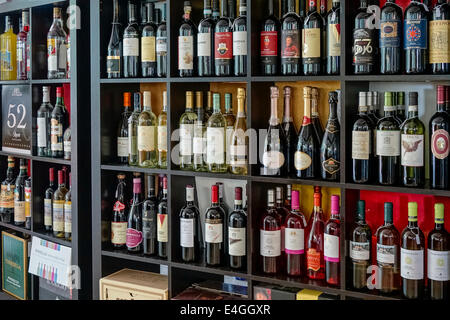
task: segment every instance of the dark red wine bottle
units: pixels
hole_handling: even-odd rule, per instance
[[[296,75],[300,74],[301,43],[302,43],[301,31],[303,24],[303,20],[299,17],[295,11],[295,0],[288,0],[288,13],[282,18],[281,25],[281,71],[282,75]]]
[[[405,65],[405,72],[408,74],[414,74],[423,73],[427,70],[428,58],[428,9],[423,4],[416,0],[411,0],[411,2],[405,11],[404,18],[404,43]]]
[[[168,232],[168,217],[167,190],[168,192],[167,177],[165,176],[162,178],[163,182],[163,195],[161,200],[158,205],[157,222],[157,234],[158,252],[158,256],[162,258],[167,258],[168,252],[168,241],[169,237]]]
[[[135,78],[139,76],[140,64],[140,56],[139,43],[140,35],[139,26],[137,22],[136,13],[136,5],[130,1],[128,3],[128,25],[124,31],[123,38],[123,53],[124,73],[124,77],[128,78]]]
[[[242,204],[242,187],[236,187],[235,190],[234,210],[230,214],[228,220],[228,245],[229,263],[231,268],[236,269],[246,269],[247,250],[246,246],[247,218],[247,214],[244,212]]]
[[[145,4],[145,8],[147,15],[147,20],[142,30],[141,45],[141,71],[143,77],[155,77],[157,73],[156,50],[156,41],[157,25],[153,22],[154,10],[154,3],[150,2]]]
[[[247,76],[247,0],[240,0],[239,9],[239,16],[234,20],[232,30],[233,28],[233,54],[234,76]]]
[[[212,17],[211,0],[204,0],[204,11],[203,9],[204,18],[200,22],[198,27],[197,44],[197,55],[198,75],[202,77],[203,76],[213,76],[214,54],[214,33],[215,23]]]
[[[286,138],[286,160],[287,173],[290,177],[291,175],[295,176],[295,172],[294,157],[296,149],[297,137],[297,132],[295,126],[293,122],[293,118],[291,112],[291,102],[292,88],[287,85],[284,89],[284,116],[282,125]]]
[[[309,8],[308,15],[304,21],[303,30],[302,53],[303,73],[306,75],[318,75],[321,73],[322,65],[321,57],[322,51],[322,33],[324,21],[322,16],[317,11],[317,0],[309,0]]]
[[[401,39],[402,41],[401,32],[402,22],[403,16],[401,7],[396,4],[394,0],[388,0],[381,11],[380,39],[379,43],[380,47],[380,74],[398,74],[401,70],[401,62],[402,52]]]
[[[232,23],[229,17],[227,1],[221,1],[221,18],[217,22],[215,28],[214,42],[215,58],[215,75],[223,77],[224,76],[231,76],[233,71],[232,67],[233,61],[233,32]]]
[[[178,44],[178,69],[180,77],[191,77],[195,75],[195,69],[196,71],[195,63],[196,49],[195,45],[197,36],[197,28],[191,19],[191,15],[192,7],[190,1],[184,1],[184,13],[183,20],[179,29]]]
[[[431,12],[431,18],[429,23],[430,51],[429,50],[431,69],[434,74],[450,74],[450,51],[448,48],[448,43],[450,36],[449,23],[450,25],[450,4],[445,0],[438,0],[436,5]],[[443,48],[445,47],[444,43],[447,43],[447,48]],[[441,39],[446,39],[442,43]]]
[[[184,262],[198,262],[201,255],[201,244],[203,241],[200,222],[200,215],[199,210],[196,206],[194,200],[194,194],[195,190],[193,186],[187,184],[186,189],[186,203],[179,214],[180,230],[180,237],[181,257]]]
[[[374,72],[377,60],[377,50],[378,44],[377,29],[371,26],[374,13],[367,13],[367,0],[361,0],[360,3],[359,13],[355,16],[355,27],[353,33],[353,70],[355,74],[370,74]]]
[[[278,19],[274,14],[274,0],[268,0],[268,6],[269,14],[263,23],[260,35],[261,75],[276,75],[279,71],[279,57],[278,55],[280,51],[279,46],[279,41],[280,23]]]
[[[223,264],[224,254],[224,238],[225,232],[224,228],[225,224],[225,214],[219,203],[218,190],[218,186],[214,184],[211,188],[211,206],[205,211],[205,241],[206,251],[205,256],[206,264],[210,266],[219,266]]]
[[[152,255],[156,254],[157,228],[157,213],[158,205],[156,196],[155,191],[155,175],[147,175],[147,186],[148,190],[147,199],[143,202],[142,207],[142,220],[143,242],[143,249],[145,255]]]
[[[325,18],[326,26],[326,70],[327,74],[332,75],[336,75],[340,73],[341,38],[340,36],[341,32],[340,27],[340,0],[332,0],[332,7]]]

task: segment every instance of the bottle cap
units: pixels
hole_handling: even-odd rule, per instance
[[[164,176],[163,179],[163,189],[166,190],[167,190],[168,186],[166,185],[168,185],[168,181],[167,176]]]
[[[409,106],[418,106],[418,92],[409,92]]]
[[[442,203],[435,203],[434,207],[435,213],[435,223],[438,224],[444,224],[444,204]]]
[[[338,93],[335,91],[330,91],[329,94],[329,103],[337,103],[338,101]]]
[[[130,107],[131,105],[131,93],[129,92],[124,92],[123,95],[123,106],[126,107]]]
[[[442,104],[445,103],[445,87],[442,85],[438,85],[437,88],[437,102],[438,104]]]
[[[287,96],[291,96],[292,88],[289,86],[285,86],[284,89],[284,94],[285,98]]]
[[[319,89],[315,87],[312,87],[311,90],[311,94],[314,99],[317,99],[319,96]]]
[[[273,204],[275,201],[274,193],[274,189],[269,189],[267,192],[267,197],[268,203]]]
[[[418,207],[417,202],[408,202],[408,221],[415,222],[417,222],[417,211]]]
[[[339,214],[339,196],[337,195],[332,195],[331,198],[331,214]]]
[[[54,181],[54,168],[52,167],[53,168],[49,168],[49,181]]]
[[[151,92],[149,91],[144,91],[143,96],[143,105],[144,107],[148,107],[151,106]]]
[[[58,87],[56,88],[57,98],[58,98],[62,97],[62,93],[63,89],[62,87]]]
[[[241,201],[242,199],[242,188],[240,187],[236,187],[235,190],[235,200]]]
[[[167,106],[167,91],[163,91],[163,107]]]
[[[218,203],[218,186],[216,185],[212,185],[211,188],[211,202],[214,203]]]
[[[405,105],[405,92],[397,92],[398,105]]]
[[[297,190],[292,190],[291,195],[291,206],[292,210],[298,211],[299,209],[299,191]]]
[[[273,98],[274,99],[279,97],[279,91],[278,87],[272,86],[271,88],[270,86],[271,98]]]
[[[186,188],[186,201],[193,202],[194,200],[194,187],[191,185],[187,185]]]
[[[62,170],[58,170],[58,184],[60,184],[60,185],[64,183],[64,179],[63,172]]]
[[[141,192],[141,182],[140,178],[134,178],[133,181],[133,193],[138,194],[142,193]]]
[[[393,205],[391,202],[388,202],[384,203],[384,218],[385,222],[392,223],[393,221]]]
[[[359,92],[359,106],[367,106],[367,92]]]
[[[135,92],[133,96],[134,100],[134,106],[135,108],[140,106],[141,104],[141,96],[140,92]]]
[[[119,173],[117,176],[118,179],[123,180],[127,177],[126,176],[124,173]]]
[[[237,91],[237,98],[244,98],[245,100],[246,92],[244,88],[238,88]]]
[[[283,191],[282,187],[276,187],[276,200],[282,201],[283,197]]]

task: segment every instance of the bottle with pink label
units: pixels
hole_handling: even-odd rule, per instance
[[[327,222],[325,227],[324,238],[324,252],[325,268],[326,282],[331,285],[335,285],[338,286],[340,281],[340,216],[339,195],[332,195],[331,200],[331,217]]]
[[[143,235],[142,230],[142,211],[141,188],[141,178],[133,178],[133,199],[131,207],[129,212],[128,219],[128,224],[126,234],[126,244],[128,252],[135,253],[140,253],[142,250]]]

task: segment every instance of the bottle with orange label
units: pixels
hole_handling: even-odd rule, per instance
[[[307,251],[306,255],[307,265],[307,276],[311,279],[325,279],[324,260],[324,227],[323,214],[321,206],[321,187],[314,187],[314,205],[313,212],[308,225],[309,232],[307,238]]]

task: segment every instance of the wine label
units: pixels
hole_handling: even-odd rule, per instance
[[[236,56],[246,56],[247,54],[247,31],[236,31],[234,32],[233,33],[233,55]]]
[[[38,117],[37,120],[37,146],[39,147],[43,147],[43,148],[47,147],[47,120],[46,118]]]
[[[400,35],[399,31],[401,30],[401,20],[391,20],[389,21],[381,21],[380,28],[380,48],[397,48],[401,46]]]
[[[355,29],[353,35],[354,42],[353,43],[353,64],[366,64],[371,65],[374,63],[375,53],[374,45],[375,33],[374,29],[363,28],[361,29]]]
[[[210,57],[211,55],[211,47],[212,37],[211,33],[207,32],[208,33],[198,33],[197,38],[197,53],[199,57]]]
[[[200,137],[194,137],[193,140],[193,153],[196,154],[205,154],[206,152],[206,138]]]
[[[401,260],[400,266],[401,272],[401,277],[406,279],[415,280],[422,280],[424,277],[424,250],[410,250],[402,248],[400,254]]]
[[[44,199],[44,225],[47,226],[52,226],[52,218],[53,214],[52,209],[52,200],[50,199]]]
[[[65,43],[64,45],[65,39],[62,37],[54,37],[50,38],[47,38],[47,67],[48,71],[52,72],[56,72],[60,69],[65,69],[67,61],[67,49]],[[10,59],[3,59],[2,69],[6,71],[12,71],[12,66],[10,56],[10,51],[8,56],[5,57]]]
[[[129,249],[135,248],[141,244],[143,240],[143,236],[142,232],[132,228],[127,228],[126,235],[126,244],[127,248],[131,248]]]
[[[315,249],[314,248],[310,248],[307,250],[306,257],[307,269],[315,272],[319,271],[321,263],[321,253]]]
[[[310,167],[312,163],[312,158],[306,153],[300,151],[296,151],[294,157],[294,165],[297,170],[304,170]]]
[[[205,242],[210,243],[223,243],[223,227],[222,220],[220,219],[206,219],[205,224]]]
[[[339,262],[340,242],[339,236],[332,235],[325,233],[324,236],[324,259],[325,261],[334,262]]]
[[[18,41],[17,44],[16,52],[16,56],[17,62],[21,62],[20,63],[24,61],[24,53],[26,49],[26,43],[22,41]]]
[[[64,231],[67,233],[71,233],[72,231],[72,203],[68,201],[66,201],[64,205]]]
[[[224,60],[228,60],[232,59],[233,55],[233,33],[231,32],[216,32],[215,35],[215,58],[216,60],[220,59]],[[215,62],[220,64],[220,60]]]
[[[32,190],[31,192],[31,187],[25,187],[25,216],[26,218],[30,218],[31,216],[31,196]]]
[[[340,24],[328,24],[327,27],[327,56],[336,57],[340,57],[341,53],[341,45],[340,28]],[[333,14],[335,14],[334,11]]]
[[[127,157],[128,155],[129,150],[128,143],[128,137],[118,137],[117,140],[117,153],[118,157]]]
[[[10,209],[15,207],[14,206],[15,190],[15,185],[2,185],[1,187],[0,200],[0,208]]]
[[[427,252],[427,270],[428,278],[432,280],[439,281],[450,281],[450,251],[439,251],[428,249]]]
[[[180,155],[183,156],[191,156],[193,153],[193,149],[192,151],[194,125],[192,124],[181,124],[180,127]]]
[[[194,246],[194,219],[190,219],[180,218],[180,243],[181,247],[188,248],[193,248]]]
[[[141,61],[144,62],[156,62],[156,38],[153,36],[147,36],[141,38],[141,50],[142,54]]]
[[[226,151],[227,155],[226,153],[227,158],[226,161],[228,165],[230,162],[230,152],[229,150],[231,145],[233,133],[234,131],[234,127],[232,126],[230,126],[226,128],[226,139],[225,143],[228,148]]]
[[[298,59],[300,58],[300,34],[299,30],[281,30],[281,58],[287,63],[298,63]]]
[[[244,141],[244,145],[230,145],[229,149],[230,153],[230,165],[237,166],[245,166],[247,163],[247,153],[248,155],[247,147]]]
[[[322,162],[322,166],[324,170],[330,174],[334,174],[340,171],[340,162],[337,160],[333,158],[330,158]]]
[[[397,250],[397,246],[395,245],[387,245],[377,244],[377,262],[382,263],[390,264],[394,265],[396,261],[395,256],[396,258]]]
[[[430,36],[429,45],[430,48],[429,53],[430,64],[441,63],[450,63],[450,20],[448,19],[446,20],[435,20],[429,22],[429,38]]]
[[[194,66],[194,49],[193,36],[179,36],[178,39],[178,69],[181,70],[193,70]]]
[[[138,151],[150,152],[155,150],[155,140],[156,127],[154,126],[138,126],[137,130],[138,132],[137,143]]]
[[[281,255],[281,230],[269,231],[264,230],[260,230],[260,254],[265,257],[277,257]]]
[[[142,217],[142,225],[143,239],[156,239],[157,235],[157,223],[155,220],[157,219],[155,211],[153,210],[144,209]]]
[[[123,222],[111,222],[111,243],[115,245],[125,245],[126,243],[127,222],[125,221]]]
[[[433,155],[438,159],[446,159],[449,153],[449,134],[446,130],[442,129],[438,129],[432,134],[431,143],[431,147]]]
[[[225,164],[225,149],[224,151],[225,143],[225,128],[217,128],[207,127],[207,148],[206,152],[207,154],[207,158],[206,162],[209,164]]]
[[[352,131],[352,159],[365,160],[369,160],[370,150],[371,149],[370,144],[370,132],[368,131]]]
[[[70,153],[71,151],[71,141],[69,140],[65,141],[63,143],[63,148],[65,153]]]
[[[156,52],[157,56],[161,56],[160,57],[168,55],[167,54],[167,37],[157,37],[156,40]]]
[[[400,131],[395,131],[377,130],[376,152],[377,156],[400,156]]]
[[[120,75],[121,67],[121,57],[119,56],[107,56],[107,73],[109,74],[113,74]]]
[[[303,42],[302,43],[302,53],[303,63],[307,63],[307,64],[320,62],[321,54],[321,36],[322,30],[319,28],[311,28],[309,29],[302,29]]]
[[[424,135],[401,134],[401,165],[411,167],[420,167],[424,166]]]
[[[157,129],[158,135],[157,141],[158,145],[158,151],[162,151],[166,152],[167,150],[167,126],[158,126],[158,131]]]
[[[370,242],[360,242],[350,241],[350,258],[356,260],[361,260],[365,261],[370,260]]]
[[[262,31],[260,35],[260,53],[261,57],[277,57],[278,55],[278,32],[276,31]]]
[[[427,49],[428,43],[428,19],[404,19],[404,50],[411,49]]]
[[[168,242],[168,215],[166,214],[157,214],[157,241],[160,242]]]
[[[279,151],[268,151],[263,153],[263,157],[262,162],[264,166],[264,167],[275,170],[280,168],[284,165],[285,161],[285,158],[283,153]]]
[[[62,200],[56,200],[54,201],[53,202],[53,231],[60,232],[64,232],[64,201]]]
[[[294,228],[285,228],[284,234],[285,236],[285,243],[284,241],[285,252],[288,254],[303,254],[304,252],[304,229]]]
[[[246,228],[237,228],[229,227],[228,230],[229,253],[230,256],[237,256],[241,257],[246,255]]]
[[[51,150],[54,151],[63,151],[63,144],[61,140],[60,140],[62,136],[63,132],[63,127],[61,123],[56,119],[51,119]]]
[[[15,200],[14,203],[14,222],[25,222],[25,201],[21,201]]]
[[[123,56],[126,57],[128,56],[133,57],[138,57],[139,55],[139,41],[138,37],[133,37],[131,38],[124,38],[123,41]]]

